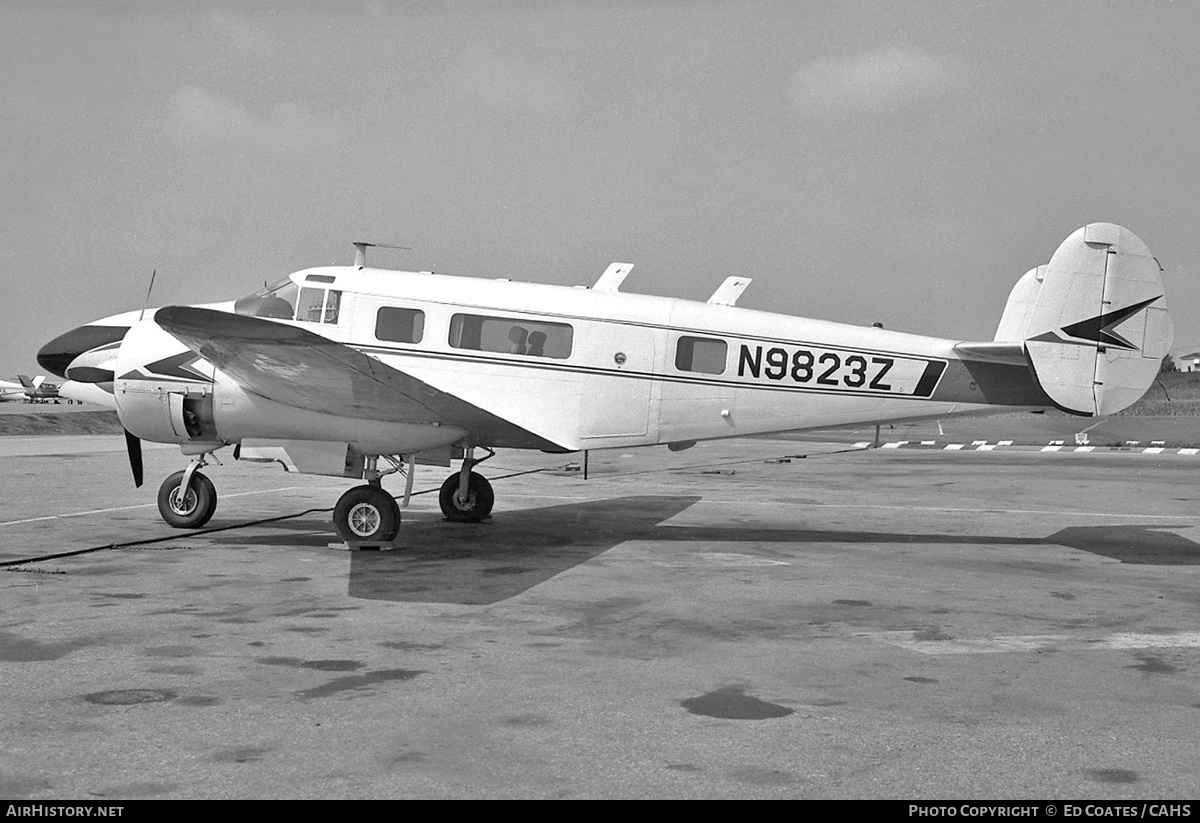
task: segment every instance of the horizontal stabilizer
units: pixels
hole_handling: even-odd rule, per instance
[[[1028,362],[1025,353],[1024,343],[1020,342],[961,342],[954,346],[955,352],[965,360],[1012,365],[1028,366]]]

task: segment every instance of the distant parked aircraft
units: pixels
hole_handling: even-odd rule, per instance
[[[0,380],[0,402],[26,400],[25,389],[19,382],[6,381]]]
[[[51,401],[59,403],[59,388],[58,384],[47,382],[45,376],[38,376],[31,379],[27,375],[19,374],[18,378],[28,402],[39,403]]]

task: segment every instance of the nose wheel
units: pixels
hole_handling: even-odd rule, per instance
[[[333,519],[335,529],[342,540],[347,543],[388,542],[394,538],[400,525],[400,511],[395,499],[377,485],[362,485],[351,489],[341,496],[334,510]]]

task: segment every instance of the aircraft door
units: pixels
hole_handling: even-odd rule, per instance
[[[654,329],[613,323],[600,325],[595,329],[596,343],[588,347],[589,378],[581,382],[580,412],[581,434],[584,438],[610,438],[629,437],[652,440],[657,437],[659,403],[661,384],[654,380],[657,350]]]

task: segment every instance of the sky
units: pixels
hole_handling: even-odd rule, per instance
[[[1096,221],[1120,222],[1144,240],[1160,262],[1176,330],[1176,355],[1200,348],[1200,3],[1159,1],[831,2],[666,0],[559,2],[218,2],[0,1],[0,284],[0,376],[36,371],[37,348],[63,330],[144,304],[152,270],[157,272],[150,305],[232,300],[306,266],[352,263],[354,240],[401,244],[414,251],[374,250],[370,262],[384,267],[570,285],[592,283],[613,260],[636,264],[622,290],[703,300],[730,274],[754,278],[741,306],[966,340],[991,340],[1011,286],[1079,226]]]

